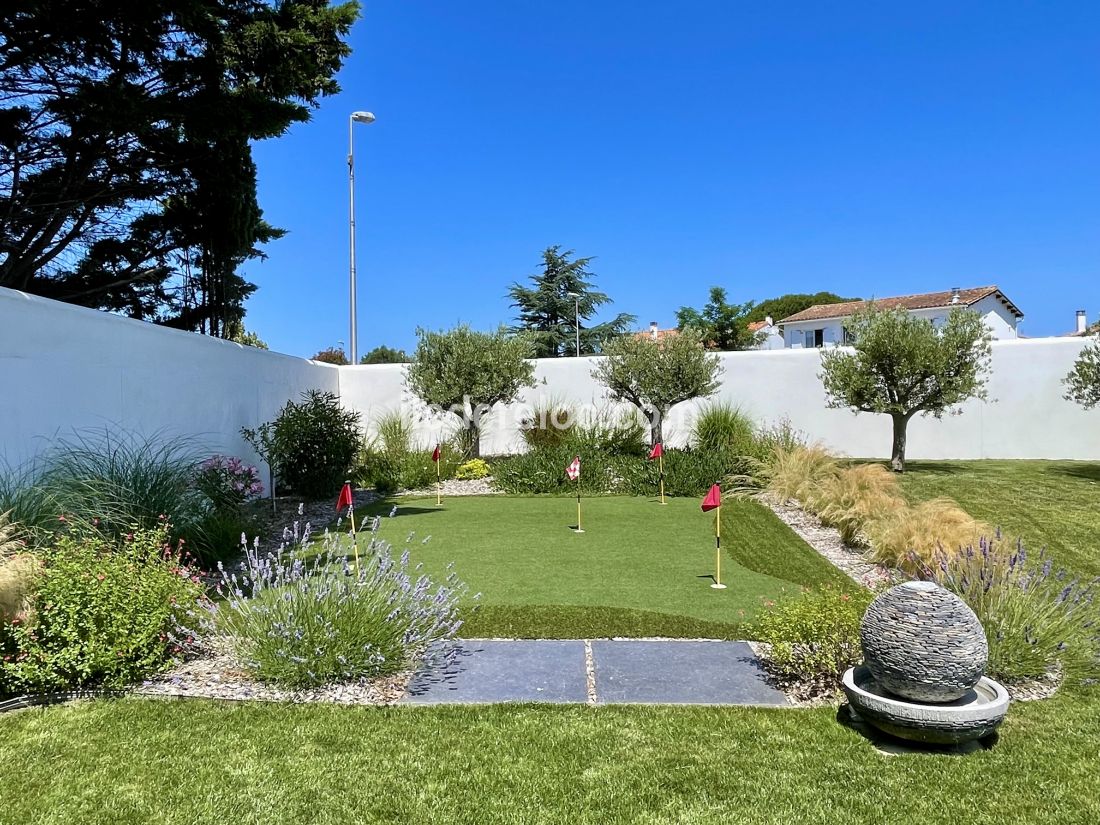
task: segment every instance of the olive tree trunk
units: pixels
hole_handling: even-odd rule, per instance
[[[651,448],[663,440],[663,414],[658,410],[652,407],[643,408],[643,412],[647,421],[650,442],[649,445]]]
[[[905,473],[907,426],[912,414],[893,413],[892,418],[892,429],[893,433],[892,440],[891,467],[894,472]]]

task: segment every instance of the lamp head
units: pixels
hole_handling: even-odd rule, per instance
[[[351,119],[356,122],[363,123],[370,123],[375,120],[375,116],[372,112],[362,111],[356,111],[351,114]]]

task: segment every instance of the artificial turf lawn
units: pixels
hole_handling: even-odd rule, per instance
[[[954,499],[971,515],[995,527],[1001,527],[1008,535],[1022,538],[1033,552],[1046,548],[1057,566],[1066,568],[1076,575],[1090,578],[1100,574],[1100,462],[984,460],[980,461],[908,462],[906,473],[899,477],[905,493],[913,502],[942,497]]]
[[[0,715],[0,822],[20,825],[250,823],[345,825],[352,823],[593,823],[714,823],[847,825],[997,823],[1001,825],[1083,825],[1100,821],[1096,779],[1100,766],[1100,689],[1014,706],[993,749],[964,756],[939,754],[882,755],[861,734],[838,723],[835,709],[534,706],[530,705],[432,708],[370,708],[134,699],[85,702]]]
[[[576,500],[560,497],[482,496],[446,499],[438,509],[433,500],[401,500],[376,505],[371,512],[387,514],[396,503],[397,516],[381,520],[379,534],[400,552],[405,545],[427,572],[439,576],[450,562],[472,593],[481,592],[480,607],[470,615],[463,636],[536,638],[585,638],[615,636],[645,636],[741,638],[764,601],[799,588],[827,582],[846,588],[856,587],[765,508],[753,502],[732,501],[722,505],[724,590],[710,589],[715,566],[713,513],[703,514],[696,499],[669,499],[665,507],[645,497],[594,497],[583,501],[583,535],[569,529],[576,521]]]

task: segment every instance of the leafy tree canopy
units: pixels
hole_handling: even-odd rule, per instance
[[[512,335],[504,328],[488,333],[474,331],[467,325],[461,325],[452,330],[437,332],[417,329],[418,345],[407,373],[407,385],[423,402],[460,417],[468,451],[476,458],[480,453],[480,431],[482,419],[496,404],[513,402],[523,388],[534,386],[534,365],[530,360],[534,347],[525,335]]]
[[[267,350],[269,349],[268,345],[254,332],[246,330],[242,325],[238,325],[229,337],[230,340],[236,343],[260,349]]]
[[[765,300],[755,305],[748,314],[746,320],[751,323],[765,320],[769,316],[777,323],[785,318],[816,305],[826,305],[861,300],[857,298],[845,298],[830,292],[820,292],[815,294],[792,293]]]
[[[256,199],[256,171],[251,152],[252,141],[280,136],[294,123],[306,121],[321,97],[339,91],[334,78],[349,50],[344,40],[359,11],[354,1],[332,6],[325,0],[152,0],[106,3],[95,0],[6,0],[0,15],[0,285],[178,327],[229,337],[243,315],[243,301],[255,288],[236,272],[244,260],[261,256],[260,246],[283,233],[265,222]]]
[[[1065,397],[1090,410],[1100,404],[1100,332],[1098,332],[1091,343],[1082,350],[1075,363],[1073,368],[1064,380],[1067,390]]]
[[[717,391],[722,370],[719,357],[704,350],[702,334],[694,327],[686,327],[680,335],[654,340],[647,336],[624,336],[611,341],[605,349],[605,356],[592,372],[593,377],[607,387],[612,400],[625,401],[639,408],[649,421],[651,444],[662,440],[662,424],[670,409],[677,404],[691,399],[713,395]]]
[[[380,345],[361,357],[360,364],[379,364],[402,363],[409,363],[411,360],[410,356],[403,350]]]
[[[585,322],[594,315],[601,306],[612,302],[608,295],[594,290],[593,274],[588,267],[593,257],[573,258],[574,250],[561,251],[561,245],[554,245],[543,251],[542,271],[530,277],[531,287],[515,283],[508,289],[513,306],[519,309],[518,322],[510,331],[526,334],[534,347],[534,358],[576,355],[577,317],[580,321],[580,354],[598,353],[607,341],[627,331],[636,321],[635,316],[621,313],[610,321],[586,326]]]
[[[315,354],[311,360],[341,366],[347,365],[350,363],[344,349],[337,347],[331,347],[322,350]]]
[[[710,289],[708,303],[700,310],[689,307],[682,307],[676,312],[677,328],[682,331],[691,328],[696,329],[709,349],[728,351],[750,349],[758,343],[760,336],[749,331],[748,325],[754,304],[750,302],[739,304],[728,304],[726,289],[716,286]]]
[[[986,384],[989,368],[991,334],[979,315],[971,310],[953,309],[942,328],[901,308],[889,310],[879,309],[872,303],[869,308],[853,315],[847,326],[855,341],[854,349],[834,348],[822,350],[822,378],[830,407],[863,412],[887,414],[892,417],[894,433],[891,461],[895,471],[904,471],[907,423],[918,412],[938,418],[968,399],[986,397]]]

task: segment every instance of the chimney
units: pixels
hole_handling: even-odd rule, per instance
[[[658,322],[654,321],[650,321],[650,334],[653,340],[657,340],[659,336],[658,335]]]
[[[1076,313],[1076,331],[1078,334],[1082,334],[1086,332],[1088,327],[1087,323],[1086,310],[1078,310]]]
[[[774,326],[774,321],[772,317],[773,316],[768,315],[765,319],[765,323],[767,327],[771,327]]]
[[[955,305],[960,303],[961,295],[960,287],[953,287],[951,291],[951,304]]]

